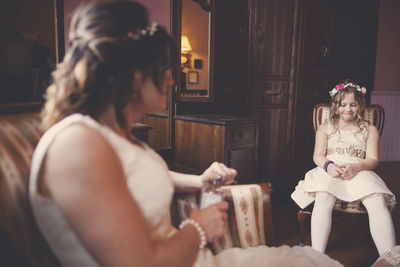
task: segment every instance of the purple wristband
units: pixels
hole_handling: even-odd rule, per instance
[[[327,172],[328,165],[335,162],[331,161],[332,160],[327,160],[324,165],[324,167],[323,167],[326,172]]]

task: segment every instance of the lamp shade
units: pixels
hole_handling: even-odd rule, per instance
[[[187,36],[186,35],[182,35],[184,36],[181,36],[181,52],[187,52],[192,50],[192,49]]]

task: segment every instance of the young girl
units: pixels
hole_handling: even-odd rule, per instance
[[[395,245],[395,235],[394,228],[388,207],[392,208],[395,203],[395,197],[382,180],[372,170],[378,165],[379,135],[377,128],[363,119],[366,89],[353,83],[345,82],[337,85],[329,92],[332,98],[329,110],[329,122],[321,125],[316,133],[313,159],[317,167],[306,173],[304,180],[300,181],[291,197],[303,209],[315,200],[311,221],[311,239],[313,248],[325,253],[327,242],[331,227],[331,215],[336,199],[348,202],[361,200],[368,213],[371,234],[380,255]]]

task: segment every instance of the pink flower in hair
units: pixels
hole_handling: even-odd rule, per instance
[[[338,91],[342,90],[344,88],[344,84],[342,83],[338,84],[337,84],[334,89],[336,89]]]

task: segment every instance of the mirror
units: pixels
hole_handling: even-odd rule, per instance
[[[184,101],[207,102],[212,101],[213,75],[213,40],[212,36],[213,28],[213,8],[211,0],[175,0],[177,3],[176,7],[177,9],[177,41],[180,46],[181,55],[180,60],[179,82],[177,82],[178,92],[177,97],[177,101]]]
[[[40,106],[43,100],[43,94],[49,84],[51,77],[51,73],[64,54],[63,27],[62,0],[15,0],[11,1],[0,1],[0,82],[3,88],[0,93],[0,105],[35,105]]]

